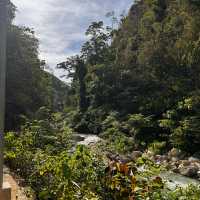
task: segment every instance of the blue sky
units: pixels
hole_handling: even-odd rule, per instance
[[[87,28],[91,22],[101,20],[105,20],[108,24],[108,19],[104,16],[111,11],[115,11],[116,15],[120,15],[124,10],[127,12],[134,0],[11,0],[16,5],[18,10],[15,21],[16,24],[21,25],[29,26],[35,30],[36,35],[40,42],[40,58],[45,60],[48,64],[54,71],[55,75],[60,76],[61,72],[55,69],[56,64],[65,60],[69,56],[79,53],[81,46],[86,38],[85,37],[84,33]]]

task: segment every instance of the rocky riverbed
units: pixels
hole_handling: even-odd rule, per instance
[[[190,156],[186,153],[181,151],[181,150],[173,148],[167,154],[163,155],[156,155],[152,152],[148,151],[143,152],[139,151],[133,151],[131,155],[127,156],[132,160],[135,160],[141,156],[145,156],[149,158],[156,163],[165,166],[168,171],[163,171],[160,175],[167,183],[171,189],[177,187],[177,186],[184,187],[190,184],[199,185],[200,185],[200,153],[197,153],[192,156]],[[72,151],[74,151],[76,145],[79,145],[92,146],[103,140],[101,138],[95,135],[85,134],[75,134],[74,137],[75,142],[76,140],[76,144],[73,148]],[[124,159],[123,157],[122,155],[122,159]]]
[[[174,148],[165,155],[150,155],[152,153],[148,152],[147,153],[148,156],[149,154],[151,159],[155,161],[156,163],[164,165],[168,169],[174,172],[175,173],[180,174],[184,176],[200,180],[200,157],[199,153],[193,154],[195,155],[190,156],[186,153],[181,151],[181,150]]]
[[[194,185],[200,185],[200,159],[198,158],[198,154],[194,154],[193,156],[190,156],[183,152],[177,149],[172,149],[172,150],[167,153],[169,154],[161,155],[157,155],[152,152],[148,151],[143,152],[139,151],[133,151],[131,155],[128,156],[129,159],[134,160],[136,161],[139,157],[143,156],[148,158],[157,164],[165,167],[166,170],[162,171],[159,175],[166,183],[169,189],[173,190],[177,187],[186,187],[191,184]],[[142,168],[141,166],[139,170],[143,170],[143,166]]]

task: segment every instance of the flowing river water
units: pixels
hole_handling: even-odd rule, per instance
[[[160,175],[162,179],[166,181],[168,188],[173,190],[174,189],[177,187],[182,187],[184,188],[191,184],[194,185],[200,185],[200,181],[198,181],[198,180],[187,177],[180,174],[175,173],[170,171],[164,171],[166,172],[161,172],[161,174]]]

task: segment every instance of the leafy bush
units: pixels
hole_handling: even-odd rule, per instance
[[[34,158],[38,150],[46,152],[46,154],[51,155],[51,154],[55,155],[61,151],[65,149],[71,148],[71,144],[70,139],[71,141],[72,130],[67,127],[63,119],[60,114],[52,114],[48,116],[48,119],[44,119],[28,121],[21,128],[20,133],[10,132],[5,135],[5,161],[9,164],[12,169],[19,170],[24,170],[20,173],[24,176],[28,175],[33,170],[34,162]]]
[[[128,137],[122,132],[121,132],[116,128],[108,128],[102,135],[101,133],[101,137],[105,139],[105,141],[101,145],[105,146],[102,148],[109,150],[120,153],[127,153],[133,151],[134,147],[135,147],[133,138],[132,137]]]
[[[155,153],[156,154],[163,154],[166,150],[166,141],[161,141],[163,142],[158,141],[154,141],[154,142],[148,145],[148,150],[150,150],[150,151]]]
[[[129,136],[126,132],[124,132],[126,123],[125,123],[118,121],[117,117],[117,113],[113,112],[112,111],[102,123],[103,131],[100,136],[104,139],[105,139],[104,143],[105,148],[108,148],[106,149],[116,151],[119,153],[124,153],[131,152],[134,148],[135,147],[134,142],[134,138]]]
[[[160,120],[160,127],[161,127],[167,132],[168,132],[172,146],[177,147],[186,151],[193,153],[199,149],[200,141],[199,126],[200,128],[200,97],[197,92],[197,94],[187,98],[179,102],[174,110],[167,111],[164,115],[164,119]]]
[[[44,148],[35,148],[34,139],[33,135],[28,132],[23,132],[23,135],[18,135],[10,132],[5,136],[6,146],[5,160],[12,168],[17,170],[26,181],[26,184],[30,185],[36,192],[37,199],[42,200],[52,199],[57,200],[77,200],[81,199],[86,200],[102,200],[106,199],[113,200],[140,200],[144,199],[155,200],[162,200],[189,199],[194,200],[199,199],[200,192],[199,188],[193,187],[187,188],[186,190],[178,189],[174,191],[170,191],[165,188],[165,182],[159,177],[154,178],[160,171],[160,166],[155,164],[154,162],[144,157],[139,158],[137,162],[132,162],[128,163],[119,161],[109,161],[108,167],[105,163],[106,161],[102,154],[102,151],[98,153],[83,146],[78,146],[72,155],[67,152],[70,147],[68,146],[53,152],[49,150],[49,146]],[[33,130],[41,130],[37,128]],[[108,128],[110,132],[112,128]],[[136,170],[141,168],[144,170]],[[56,149],[56,143],[54,143],[55,147]]]
[[[116,200],[180,200],[188,200],[186,199],[193,200],[198,200],[200,196],[200,190],[199,186],[189,186],[185,189],[181,188],[177,188],[173,190],[170,190],[164,180],[158,175],[163,168],[153,162],[147,158],[141,156],[136,163],[133,162],[125,163],[118,161],[111,161],[106,171],[107,171],[106,181],[106,185],[108,189],[109,199]],[[142,170],[137,170],[138,168],[142,168]]]
[[[134,115],[129,115],[127,123],[130,128],[130,133],[133,135],[136,142],[141,144],[144,143],[145,145],[145,146],[149,143],[153,141],[153,140],[157,138],[157,136],[158,128],[156,123],[152,116],[147,116],[147,117],[141,114],[132,114]]]
[[[88,109],[85,113],[77,112],[74,116],[72,123],[72,126],[76,132],[90,134],[99,134],[102,130],[102,126],[101,124],[105,117],[106,113],[106,112],[99,108],[97,109]]]
[[[51,114],[50,118],[48,119],[49,125],[46,120],[38,120],[28,121],[22,128],[20,133],[8,132],[5,137],[5,160],[8,165],[26,180],[26,184],[30,185],[35,190],[38,199],[42,200],[51,199],[56,199],[60,200],[69,199],[85,199],[92,198],[101,199],[97,196],[102,193],[103,188],[100,181],[105,169],[104,164],[101,158],[94,154],[85,147],[79,145],[76,150],[72,155],[67,152],[71,149],[71,138],[72,132],[69,128],[65,126],[65,123],[60,114]]]
[[[43,199],[49,197],[53,199],[57,199],[61,200],[68,199],[86,199],[92,196],[98,198],[99,194],[102,193],[101,183],[100,180],[103,175],[104,171],[103,172],[104,167],[103,162],[100,162],[101,158],[99,158],[99,161],[97,156],[92,154],[88,149],[82,146],[79,146],[71,157],[66,152],[62,152],[56,156],[50,156],[45,159],[43,156],[36,160],[39,161],[36,167],[37,171],[37,179],[43,182],[39,191],[39,195],[40,199]],[[37,182],[34,183],[37,184]]]

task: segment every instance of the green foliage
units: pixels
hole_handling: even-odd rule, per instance
[[[68,199],[86,199],[90,197],[97,198],[102,191],[101,183],[100,180],[104,172],[104,164],[101,157],[96,155],[91,152],[84,146],[78,146],[75,152],[71,155],[67,152],[72,148],[71,141],[72,131],[67,127],[61,114],[58,113],[49,115],[48,110],[42,107],[37,113],[39,120],[28,121],[22,128],[20,133],[8,132],[5,137],[5,161],[11,168],[17,171],[36,192],[40,200],[50,199],[57,199],[61,200]],[[48,113],[48,118],[44,115]]]
[[[194,185],[190,185],[184,189],[182,188],[178,188],[173,191],[172,191],[165,193],[163,191],[163,197],[161,197],[165,200],[165,199],[168,200],[180,199],[187,200],[196,200],[200,198],[200,188],[198,187],[192,186]]]
[[[36,159],[38,160],[37,173],[39,175],[38,179],[44,181],[41,189],[39,194],[41,200],[43,195],[46,199],[49,195],[50,198],[62,200],[67,199],[84,199],[92,196],[97,198],[100,191],[101,193],[100,182],[100,178],[103,174],[103,165],[98,161],[96,156],[91,154],[89,150],[82,146],[79,146],[71,157],[66,152],[62,152],[57,156],[48,157],[42,165],[41,164],[44,160],[44,158]],[[37,182],[34,183],[37,184]]]
[[[171,141],[172,145],[179,148],[187,151],[192,152],[198,151],[199,143],[200,145],[199,136],[199,118],[200,120],[199,112],[200,108],[198,90],[194,95],[190,96],[179,102],[174,110],[169,111],[168,110],[166,114],[164,114],[164,119],[160,120],[160,126],[166,130],[170,136]]]
[[[57,65],[57,68],[67,70],[68,74],[67,76],[68,78],[72,78],[72,84],[76,86],[78,83],[79,89],[79,108],[81,112],[86,111],[88,106],[87,102],[86,93],[85,77],[87,73],[87,70],[85,62],[83,58],[77,55],[78,56],[73,56],[67,59],[68,60]]]
[[[19,172],[34,189],[39,200],[52,199],[64,200],[66,199],[129,200],[151,199],[156,200],[184,199],[199,200],[199,188],[191,186],[185,189],[179,188],[171,192],[160,177],[152,177],[160,172],[160,167],[143,156],[136,163],[112,162],[106,169],[105,162],[100,155],[82,146],[78,146],[75,152],[70,154],[72,146],[72,137],[73,131],[68,127],[72,127],[75,132],[100,134],[104,140],[98,150],[109,150],[123,154],[129,153],[135,148],[148,148],[156,153],[162,153],[170,146],[177,147],[192,153],[199,150],[200,140],[200,97],[199,93],[200,87],[199,75],[200,71],[200,22],[199,1],[191,0],[180,1],[164,0],[142,0],[135,2],[127,16],[122,18],[117,30],[104,26],[103,22],[93,22],[86,31],[88,39],[82,47],[80,55],[68,58],[65,62],[58,64],[58,68],[66,69],[71,82],[69,87],[40,69],[46,65],[38,59],[38,42],[32,29],[10,25],[8,35],[7,112],[7,129],[17,129],[18,122],[24,122],[20,132],[8,132],[5,137],[5,161],[12,168]],[[52,114],[51,110],[61,110],[65,109],[65,113],[58,113]],[[65,90],[69,97],[62,98]],[[28,121],[27,117],[36,119]],[[111,13],[111,17],[115,20],[114,14]],[[137,170],[143,167],[145,171]]]
[[[160,177],[158,175],[161,169],[160,167],[147,158],[141,156],[136,163],[132,162],[127,163],[123,163],[118,161],[110,161],[109,167],[107,169],[106,185],[110,194],[110,199],[117,200],[141,200],[145,199],[154,200],[164,200],[187,199],[196,200],[199,198],[200,190],[198,186],[191,185],[184,189],[182,188],[177,188],[173,190],[170,190],[164,180]],[[139,166],[143,170],[137,170]]]
[[[199,52],[199,21],[200,17],[198,8],[188,1],[175,2],[155,0],[156,1],[139,1],[132,6],[128,16],[123,18],[119,26],[118,30],[106,29],[102,22],[95,22],[91,24],[86,32],[90,37],[87,42],[83,45],[80,57],[84,59],[84,77],[82,82],[84,85],[84,98],[87,98],[87,106],[88,110],[78,114],[74,123],[75,130],[80,132],[99,133],[103,131],[105,135],[122,135],[126,137],[133,136],[135,143],[146,146],[156,140],[168,140],[170,135],[171,140],[177,136],[182,135],[181,144],[176,144],[183,147],[188,139],[185,133],[190,129],[190,134],[197,135],[189,139],[192,141],[197,138],[198,116],[193,115],[191,119],[178,119],[183,122],[178,125],[177,121],[167,117],[162,117],[162,112],[175,117],[181,113],[175,109],[175,113],[166,113],[167,110],[173,109],[176,104],[189,95],[188,91],[193,92],[197,91],[199,87],[199,65],[200,61]],[[111,116],[106,119],[106,115],[114,110],[121,114],[117,121],[119,127],[114,127],[108,123],[113,124],[115,120]],[[71,84],[76,88],[81,88],[74,80]],[[76,90],[76,94],[81,101],[81,91]],[[124,139],[120,139],[123,141],[116,140],[120,147],[124,143]],[[75,72],[73,79],[75,80],[77,76]]]
[[[160,195],[162,188],[163,190],[164,184],[160,177],[153,178],[149,176],[145,176],[143,172],[138,172],[135,164],[133,163],[124,163],[126,164],[115,162],[111,162],[108,175],[107,184],[109,188],[112,193],[115,200],[121,199],[125,200],[140,199],[153,199],[156,193],[160,198]]]
[[[115,127],[108,129],[100,135],[106,140],[106,142],[102,144],[106,146],[103,146],[104,150],[106,149],[109,150],[120,153],[126,153],[130,152],[134,149],[135,145],[134,140],[133,138],[127,136],[117,128],[113,128]]]
[[[118,120],[117,119],[117,113],[112,111],[102,123],[103,132],[101,133],[101,137],[106,141],[104,145],[106,145],[105,149],[106,148],[109,150],[116,151],[119,153],[126,153],[130,152],[134,149],[135,145],[134,142],[134,138],[129,136],[126,131],[127,131],[126,123],[123,123]]]
[[[101,124],[104,119],[106,115],[106,111],[100,108],[96,109],[91,109],[89,108],[86,112],[82,113],[80,112],[76,112],[73,117],[72,122],[71,124],[75,131],[80,132],[78,133],[95,134],[99,134],[102,130],[102,124]]]
[[[150,150],[150,151],[155,153],[156,154],[161,154],[165,153],[166,149],[166,141],[158,142],[160,141],[154,141],[154,142],[148,145],[148,150]]]
[[[68,100],[67,95],[69,89],[67,85],[63,83],[59,80],[43,70],[44,65],[45,65],[44,61],[40,61],[38,55],[38,49],[39,43],[37,39],[34,34],[33,30],[26,27],[20,27],[10,24],[9,25],[7,41],[7,68],[6,109],[6,130],[15,130],[19,128],[21,124],[20,115],[25,115],[28,117],[33,117],[34,113],[42,106],[46,106],[50,108],[55,111],[59,111],[63,109],[67,102],[70,104],[69,98]]]
[[[72,132],[66,125],[62,114],[58,113],[49,115],[47,120],[45,113],[49,113],[48,109],[42,108],[37,112],[38,120],[28,121],[22,128],[20,133],[8,132],[5,137],[5,161],[11,168],[16,170],[25,180],[27,184],[33,188],[36,193],[37,199],[41,200],[54,199],[63,200],[67,199],[71,200],[85,199],[102,200],[104,199],[119,200],[125,199],[130,200],[134,199],[138,200],[143,199],[161,199],[165,200],[172,199],[179,197],[183,199],[191,198],[191,200],[199,197],[199,189],[195,187],[190,187],[186,189],[177,188],[175,191],[168,190],[164,182],[160,177],[156,177],[162,168],[144,156],[139,158],[136,162],[132,162],[128,163],[119,161],[109,161],[109,165],[106,164],[107,161],[102,153],[102,149],[110,148],[121,153],[124,153],[132,150],[133,144],[130,137],[125,136],[125,133],[120,132],[121,127],[120,123],[116,121],[116,113],[112,113],[104,122],[105,131],[104,136],[110,144],[106,148],[102,147],[96,151],[83,146],[77,146],[75,153],[67,153],[71,148],[70,142]],[[151,145],[155,149],[162,149],[165,144],[157,142]]]
[[[143,136],[144,138],[144,142],[146,138],[148,141],[153,135],[153,133],[151,132],[154,125],[153,123],[152,117],[145,117],[144,115],[140,114],[133,114],[135,115],[130,115],[127,122],[131,128],[131,133],[134,135],[135,139],[141,140],[142,141]]]

